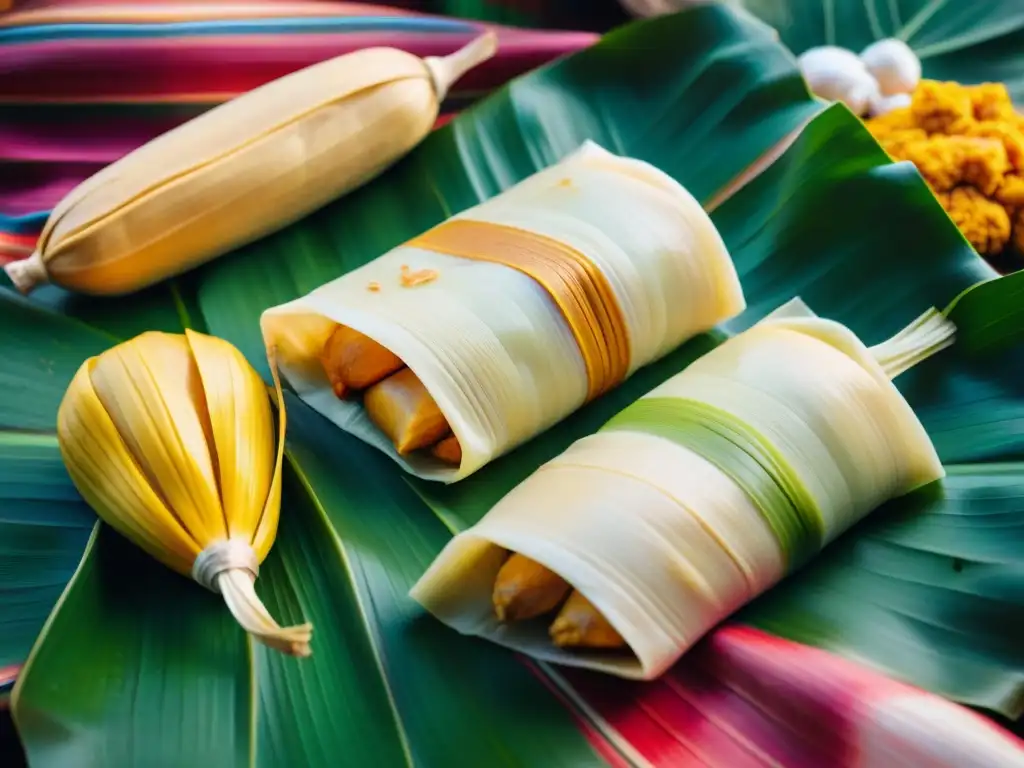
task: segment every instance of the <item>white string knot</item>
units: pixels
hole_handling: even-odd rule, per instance
[[[217,576],[227,570],[243,570],[249,572],[254,581],[259,575],[259,562],[256,554],[248,540],[240,538],[219,539],[207,546],[197,557],[192,568],[192,578],[201,585],[216,593],[221,592]]]

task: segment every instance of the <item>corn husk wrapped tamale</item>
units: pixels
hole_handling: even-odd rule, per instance
[[[775,583],[880,504],[942,477],[944,472],[926,432],[890,379],[953,342],[953,325],[932,309],[889,341],[869,349],[845,326],[816,316],[796,299],[743,333],[726,342],[619,413],[596,434],[582,438],[511,491],[479,523],[454,538],[413,588],[411,595],[437,617],[461,633],[478,635],[540,659],[586,667],[629,678],[650,679],[662,673],[714,625]],[[555,593],[570,594],[564,606],[527,620],[499,620],[499,613],[533,614],[515,602],[541,605]],[[538,566],[551,572],[550,593],[543,594]],[[516,557],[521,595],[514,595],[516,580],[507,576]]]
[[[590,141],[568,157],[489,200],[463,212],[362,267],[290,303],[267,310],[260,319],[266,344],[277,348],[282,374],[303,400],[345,430],[389,453],[408,471],[421,477],[449,482],[459,480],[548,427],[689,338],[742,311],[745,305],[735,269],[718,232],[697,201],[674,180],[644,162],[615,156]],[[321,361],[321,350],[340,325],[358,331],[397,355],[420,380],[447,421],[455,442],[400,455],[393,442],[368,418],[360,398],[338,399]],[[461,459],[454,466],[442,457]]]
[[[276,537],[281,502],[281,479],[286,415],[276,374],[274,395],[279,412],[277,437],[266,385],[237,349],[224,340],[187,330],[184,335],[149,331],[84,361],[68,388],[58,411],[57,429],[60,451],[74,485],[102,520],[163,564],[221,595],[241,627],[261,643],[293,656],[309,656],[312,625],[279,627],[255,592],[254,583]]]

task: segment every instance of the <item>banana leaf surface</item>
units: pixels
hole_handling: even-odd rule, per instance
[[[967,83],[988,82],[1005,82],[1017,104],[1024,101],[1024,5],[1016,0],[990,0],[968,2],[963,0],[737,0],[741,4],[777,29],[783,42],[798,54],[814,46],[838,45],[858,52],[875,40],[896,36],[910,45],[922,61],[923,74],[926,78]]]
[[[176,281],[126,299],[90,301],[53,291],[37,300],[0,296],[1,471],[0,542],[18,541],[18,569],[0,566],[0,665],[27,661],[12,697],[13,713],[31,765],[424,765],[878,765],[894,755],[908,765],[1022,764],[1021,742],[953,700],[1013,719],[1020,714],[1024,687],[1024,462],[1024,284],[1020,275],[999,278],[967,245],[910,164],[892,164],[853,115],[809,98],[791,55],[768,28],[742,12],[711,6],[626,26],[585,51],[521,78],[448,124],[380,179],[284,231]],[[465,481],[449,487],[411,481],[381,454],[349,438],[289,396],[289,445],[281,531],[256,585],[271,613],[286,623],[305,617],[316,625],[313,658],[296,662],[247,641],[216,597],[156,564],[93,519],[61,470],[52,425],[63,389],[83,359],[146,328],[198,328],[230,339],[266,374],[257,320],[262,309],[300,295],[560,158],[586,138],[662,167],[705,202],[735,258],[750,306],[741,317],[689,343],[548,432]],[[456,635],[422,613],[406,593],[444,543],[543,462],[669,375],[796,294],[821,314],[846,323],[870,345],[886,338],[930,306],[948,307],[960,330],[958,345],[897,382],[924,422],[949,469],[948,479],[883,509],[717,633],[656,684],[640,685],[531,663],[484,642]]]

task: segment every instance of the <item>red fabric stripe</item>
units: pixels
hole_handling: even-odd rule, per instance
[[[0,46],[0,103],[83,102],[218,102],[307,66],[369,46],[390,45],[421,56],[449,54],[472,38],[471,34],[349,33],[294,36],[194,37],[169,40],[77,40]],[[457,85],[453,92],[488,90],[559,55],[591,45],[597,37],[588,33],[557,33],[499,29],[499,55],[469,72]]]
[[[716,631],[661,679],[644,684],[568,669],[563,675],[599,715],[653,765],[678,768],[714,765],[732,768],[762,768],[782,766],[789,768],[856,768],[893,749],[919,763],[939,739],[962,749],[982,746],[990,756],[1001,750],[1024,751],[1024,742],[971,711],[822,650],[787,641],[745,626],[727,626]],[[930,734],[927,727],[930,707],[941,706],[949,716],[944,733]],[[903,709],[894,717],[889,708],[910,701],[921,705],[908,716]],[[916,717],[915,728],[900,729],[901,717]],[[876,740],[883,731],[888,739],[881,751]]]
[[[262,2],[236,2],[228,3],[199,0],[168,2],[153,0],[143,3],[138,0],[108,0],[102,3],[91,0],[18,0],[16,9],[0,18],[0,26],[20,26],[75,23],[136,23],[271,18],[365,16],[387,16],[410,15],[407,10],[388,6],[353,2],[263,0]]]

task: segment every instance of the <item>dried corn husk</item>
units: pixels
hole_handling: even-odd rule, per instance
[[[261,320],[265,342],[278,350],[282,373],[305,402],[341,427],[391,455],[405,470],[424,478],[451,482],[464,478],[497,457],[550,426],[639,368],[661,357],[687,339],[740,312],[745,306],[736,272],[721,237],[697,201],[674,180],[646,163],[617,156],[589,141],[565,159],[369,263],[295,301],[265,311]],[[359,402],[337,399],[318,359],[324,343],[339,323],[359,331],[393,352],[414,372],[437,404],[461,447],[461,464],[454,468],[428,452],[399,456],[393,444],[369,420]],[[567,309],[553,298],[561,293],[499,260],[530,257],[542,251],[554,278],[573,273],[565,285],[593,300]],[[441,231],[467,233],[459,247],[481,249],[470,256],[448,255],[433,244]],[[580,333],[578,318],[591,311],[595,319]],[[510,231],[515,242],[494,242]]]
[[[496,51],[496,35],[489,31],[450,56],[420,58],[395,48],[368,48],[318,63],[261,86],[207,112],[140,147],[77,186],[52,210],[33,256],[4,267],[15,286],[25,294],[46,281],[85,294],[114,295],[142,289],[281,228],[372,179],[418,144],[430,132],[447,89],[469,69],[491,57]]]
[[[286,417],[275,372],[280,434],[276,439],[267,387],[238,350],[225,341],[188,330],[183,336],[150,331],[85,361],[70,384],[58,412],[58,437],[61,452],[74,485],[102,520],[165,565],[220,594],[241,626],[259,641],[291,655],[308,656],[311,625],[281,628],[271,617],[254,591],[254,580],[275,539],[280,509],[282,463]]]
[[[597,433],[579,440],[516,487],[477,524],[454,538],[413,588],[411,595],[442,621],[461,632],[481,636],[538,658],[644,680],[657,677],[718,622],[772,585],[881,503],[944,476],[943,469],[925,430],[890,379],[952,342],[953,325],[932,309],[886,343],[868,349],[843,325],[817,317],[797,299],[740,335],[734,337],[621,412]],[[628,645],[629,653],[582,653],[554,647],[547,634],[552,615],[524,622],[500,623],[491,608],[492,586],[508,550],[536,561],[565,579],[603,615]]]

